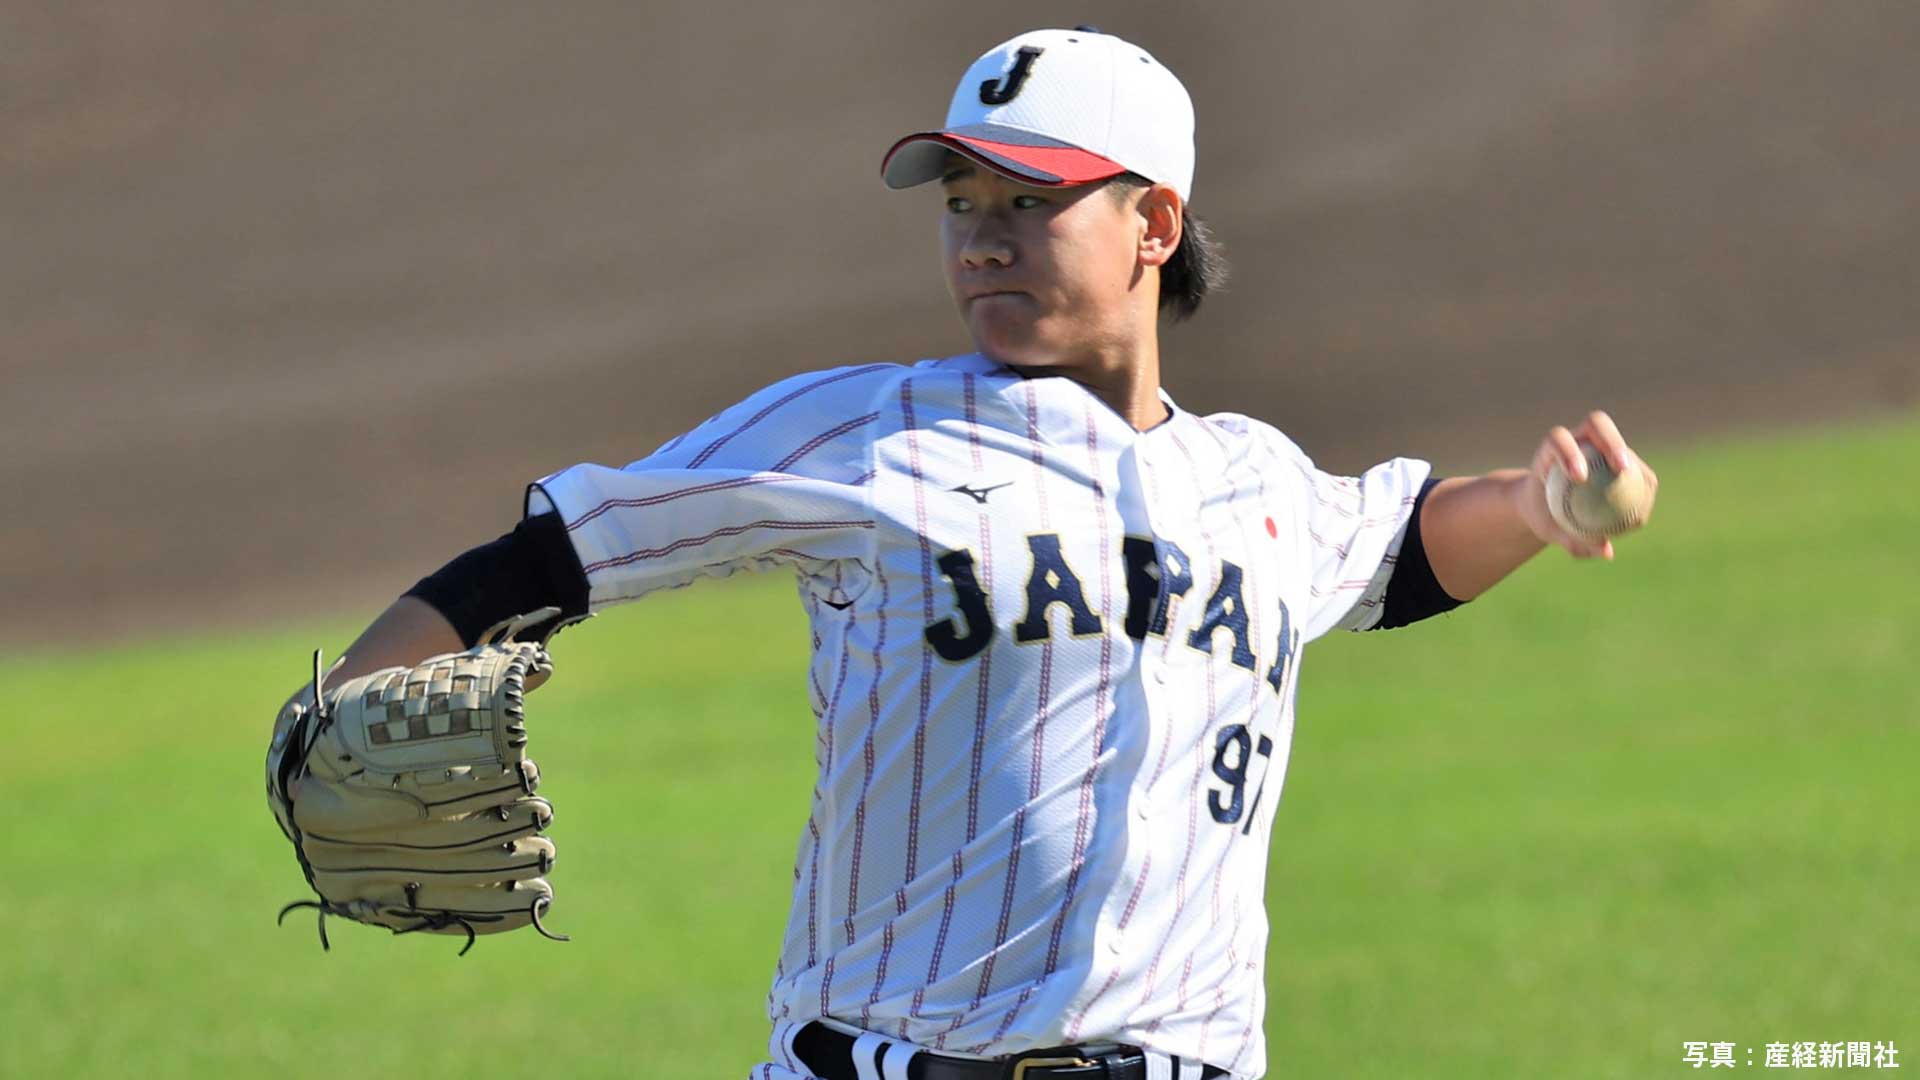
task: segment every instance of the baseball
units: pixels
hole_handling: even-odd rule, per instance
[[[1616,473],[1597,447],[1584,443],[1582,447],[1588,466],[1588,481],[1574,483],[1558,461],[1551,465],[1545,483],[1546,499],[1549,511],[1556,524],[1567,531],[1588,539],[1615,536],[1639,527],[1649,518],[1653,506],[1654,494],[1644,469],[1633,466],[1623,473]]]

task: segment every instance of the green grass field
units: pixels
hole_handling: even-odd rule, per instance
[[[1275,830],[1267,1028],[1273,1076],[1681,1076],[1683,1040],[1730,1041],[1759,1070],[1767,1042],[1890,1040],[1920,1068],[1920,584],[1920,499],[1902,479],[1920,456],[1920,423],[1909,420],[1653,455],[1664,477],[1660,514],[1611,567],[1546,555],[1480,602],[1412,630],[1328,640],[1307,651],[1294,760]],[[398,937],[334,921],[332,953],[321,954],[308,916],[276,929],[273,912],[306,889],[263,801],[261,762],[270,717],[319,643],[334,652],[358,627],[344,623],[16,661],[0,668],[0,700],[12,702],[15,794],[1,886],[0,1076],[609,1076],[740,1077],[765,1045],[763,1006],[812,773],[802,622],[787,579],[735,580],[659,596],[610,614],[556,642],[560,676],[534,699],[534,747],[558,810],[555,924],[575,937],[565,946],[520,934],[485,939],[461,960],[455,937]]]

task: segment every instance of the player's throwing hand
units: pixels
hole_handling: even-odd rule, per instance
[[[1614,558],[1611,536],[1642,527],[1651,511],[1658,485],[1657,473],[1629,447],[1612,418],[1604,411],[1594,410],[1573,430],[1558,425],[1546,434],[1533,455],[1527,482],[1518,489],[1517,512],[1542,542],[1562,547],[1577,558]]]

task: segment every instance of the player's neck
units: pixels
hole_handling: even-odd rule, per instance
[[[1148,363],[1127,368],[1117,374],[1117,381],[1107,386],[1089,385],[1089,389],[1117,412],[1137,431],[1147,431],[1168,419],[1172,413],[1161,399],[1158,364],[1156,356]]]
[[[1163,422],[1170,414],[1160,397],[1160,372],[1156,335],[1145,336],[1128,355],[1105,357],[1073,376],[1138,431],[1145,431]]]
[[[1026,377],[1065,377],[1077,382],[1139,431],[1145,431],[1165,421],[1172,414],[1160,398],[1160,373],[1156,335],[1148,334],[1120,349],[1101,349],[1073,362],[1034,366],[1008,363],[1008,367]]]

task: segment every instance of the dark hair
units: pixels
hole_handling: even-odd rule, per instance
[[[1182,240],[1170,259],[1160,269],[1159,308],[1169,312],[1174,321],[1187,319],[1196,313],[1208,293],[1223,288],[1229,274],[1223,246],[1206,223],[1182,206]],[[1150,186],[1153,182],[1135,173],[1124,173],[1106,182],[1110,190],[1120,194]]]

